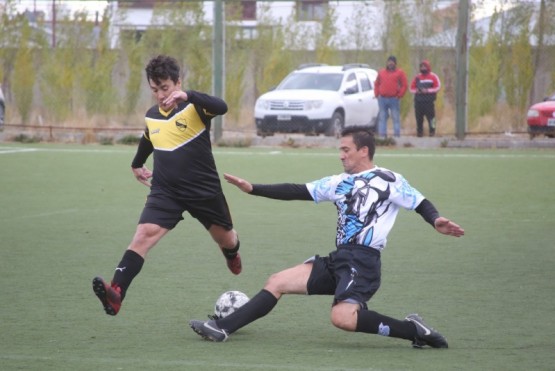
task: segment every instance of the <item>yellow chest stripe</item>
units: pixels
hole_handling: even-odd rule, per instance
[[[149,136],[154,148],[158,150],[168,151],[172,151],[188,143],[206,130],[206,127],[200,118],[192,104],[189,104],[181,111],[166,119],[156,119],[145,116],[145,121],[149,131]]]

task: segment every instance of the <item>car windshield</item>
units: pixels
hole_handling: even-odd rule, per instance
[[[341,73],[329,73],[325,74],[319,73],[293,73],[286,78],[277,88],[279,90],[304,89],[327,90],[335,91],[339,90],[343,76]]]

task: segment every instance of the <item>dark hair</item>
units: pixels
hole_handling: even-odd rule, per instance
[[[375,144],[374,133],[370,127],[366,126],[350,126],[343,129],[341,133],[341,137],[352,136],[354,144],[358,150],[365,146],[368,148],[369,158],[372,161],[375,153]]]
[[[394,62],[396,64],[397,64],[397,60],[395,56],[392,55],[388,57],[387,61],[391,61],[390,60]]]
[[[172,57],[164,55],[158,55],[158,56],[150,60],[148,64],[145,69],[146,73],[147,81],[152,80],[155,84],[159,85],[161,80],[171,79],[174,83],[178,83],[180,72],[180,68],[178,63],[176,59]]]

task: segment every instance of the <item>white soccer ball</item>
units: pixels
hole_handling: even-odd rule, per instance
[[[239,308],[249,301],[248,296],[242,292],[238,291],[227,291],[220,296],[217,300],[215,304],[214,311],[215,315],[220,318],[224,318],[234,312]]]

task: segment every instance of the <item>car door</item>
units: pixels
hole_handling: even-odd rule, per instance
[[[363,125],[364,123],[363,116],[364,118],[364,101],[360,89],[359,83],[355,72],[348,72],[345,82],[343,91],[345,110],[345,126],[356,125]]]
[[[364,103],[362,109],[361,107],[363,121],[362,124],[365,125],[370,125],[372,126],[376,124],[379,109],[377,99],[374,93],[372,81],[369,75],[364,71],[358,71],[356,74],[360,84],[361,89],[361,93],[362,99]]]

